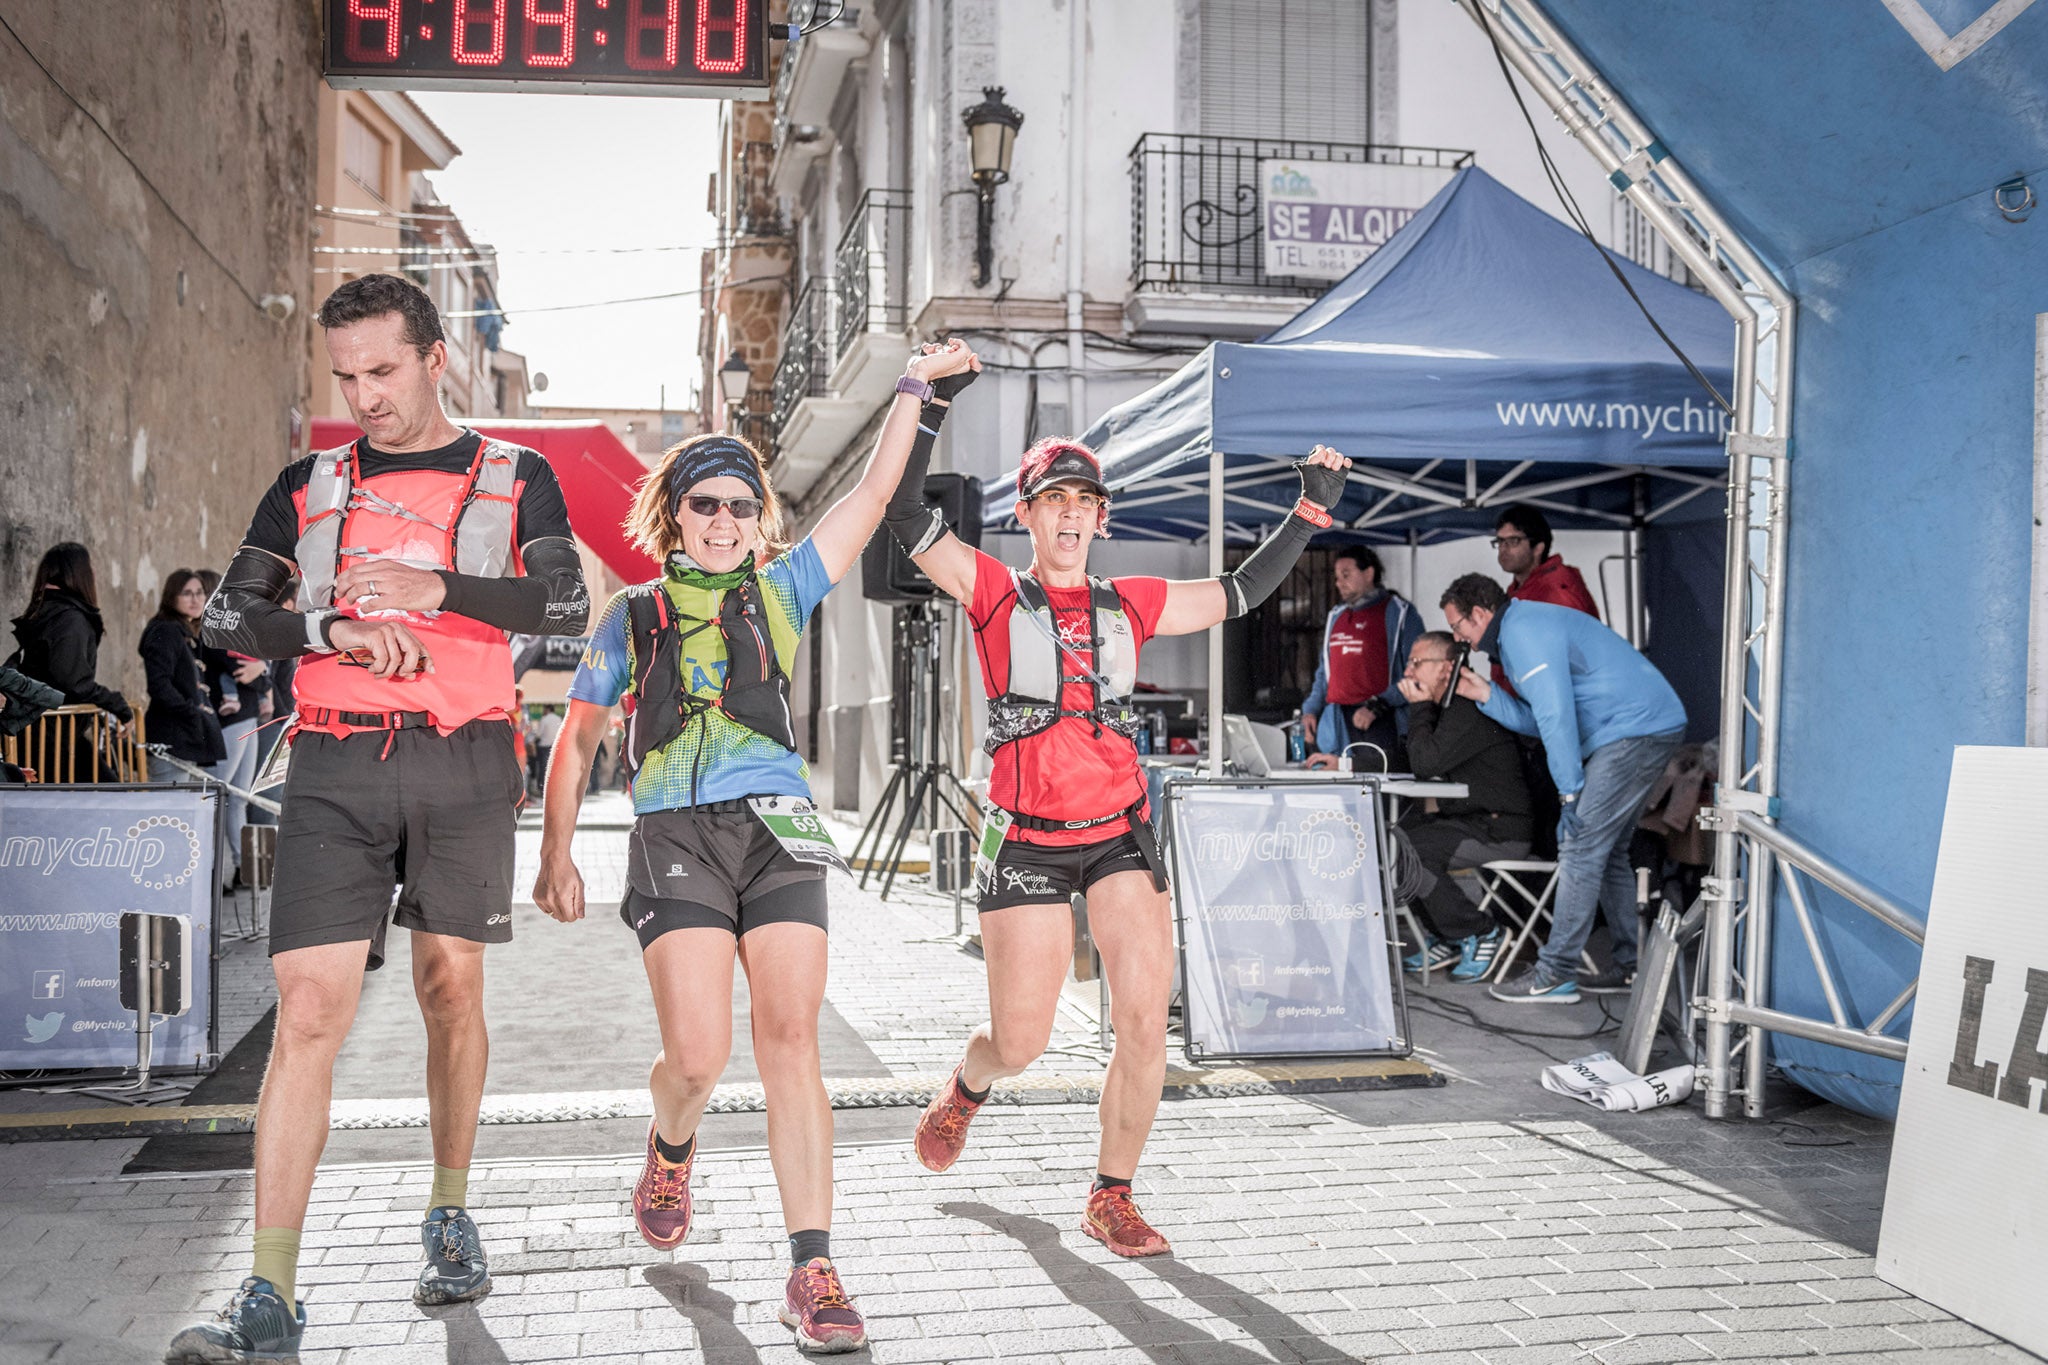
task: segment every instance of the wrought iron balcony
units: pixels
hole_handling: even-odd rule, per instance
[[[1221,293],[1314,296],[1328,287],[1329,280],[1266,273],[1265,208],[1259,163],[1272,160],[1414,166],[1452,171],[1471,163],[1472,152],[1447,149],[1186,134],[1143,134],[1131,151],[1133,282],[1136,289],[1202,290]]]
[[[836,356],[843,356],[864,333],[902,333],[908,322],[907,278],[911,191],[900,189],[870,189],[863,194],[835,250],[838,305]]]
[[[783,333],[780,358],[772,380],[772,424],[778,436],[788,424],[798,404],[804,399],[825,396],[833,357],[834,331],[833,324],[834,282],[815,279],[805,284],[797,299]]]
[[[772,415],[772,389],[762,386],[750,387],[733,426],[734,432],[751,443],[772,461],[774,429]]]

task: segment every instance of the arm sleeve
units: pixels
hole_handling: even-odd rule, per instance
[[[297,658],[317,648],[309,633],[308,615],[278,605],[286,585],[294,575],[293,566],[251,543],[240,548],[206,607],[202,623],[202,638],[208,646],[266,659]],[[318,619],[324,645],[325,621],[332,619],[330,615]]]
[[[522,549],[524,576],[490,578],[440,571],[445,590],[442,609],[508,631],[527,634],[573,636],[582,634],[588,622],[590,605],[580,556],[572,540],[551,538],[526,544]]]
[[[948,530],[941,510],[926,499],[924,492],[933,447],[940,427],[949,409],[949,404],[929,402],[921,407],[916,431],[903,473],[884,513],[884,523],[908,555],[914,556],[929,550]]]

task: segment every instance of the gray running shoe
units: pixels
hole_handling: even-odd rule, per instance
[[[456,1206],[433,1209],[421,1225],[421,1237],[427,1260],[419,1275],[413,1296],[415,1303],[425,1307],[466,1302],[484,1297],[490,1292],[491,1282],[477,1226],[465,1210]]]
[[[1569,975],[1555,975],[1539,961],[1506,981],[1489,986],[1489,996],[1504,1002],[1520,1004],[1577,1004],[1582,999],[1576,978]]]
[[[169,1345],[163,1357],[165,1365],[243,1365],[247,1362],[296,1362],[306,1322],[303,1304],[288,1306],[269,1281],[253,1276],[243,1281],[228,1303],[212,1320],[181,1329]]]
[[[1635,967],[1611,966],[1602,970],[1590,973],[1580,972],[1576,978],[1579,989],[1589,994],[1627,994],[1631,991],[1635,977]]]

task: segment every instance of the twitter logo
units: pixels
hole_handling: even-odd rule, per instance
[[[39,1017],[32,1015],[26,1016],[26,1030],[25,1041],[38,1044],[47,1042],[57,1034],[65,1016],[60,1012],[52,1012]]]

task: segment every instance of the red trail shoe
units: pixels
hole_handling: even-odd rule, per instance
[[[671,1250],[686,1239],[692,1219],[691,1176],[695,1154],[680,1165],[669,1163],[660,1156],[655,1146],[656,1127],[651,1119],[643,1170],[633,1192],[632,1202],[635,1223],[644,1241],[657,1250]]]
[[[837,1270],[829,1259],[820,1256],[792,1269],[786,1285],[784,1305],[778,1311],[779,1320],[794,1331],[798,1349],[823,1354],[850,1352],[861,1348],[867,1343],[863,1318],[843,1289]]]
[[[1166,1239],[1151,1226],[1139,1212],[1128,1189],[1123,1187],[1111,1187],[1096,1190],[1090,1195],[1081,1224],[1081,1231],[1102,1243],[1115,1254],[1133,1258],[1169,1254],[1171,1249]]]
[[[967,1099],[961,1092],[962,1072],[957,1068],[950,1079],[934,1097],[921,1116],[915,1132],[914,1143],[916,1154],[922,1165],[934,1172],[944,1172],[955,1162],[964,1148],[969,1124],[982,1105]]]

